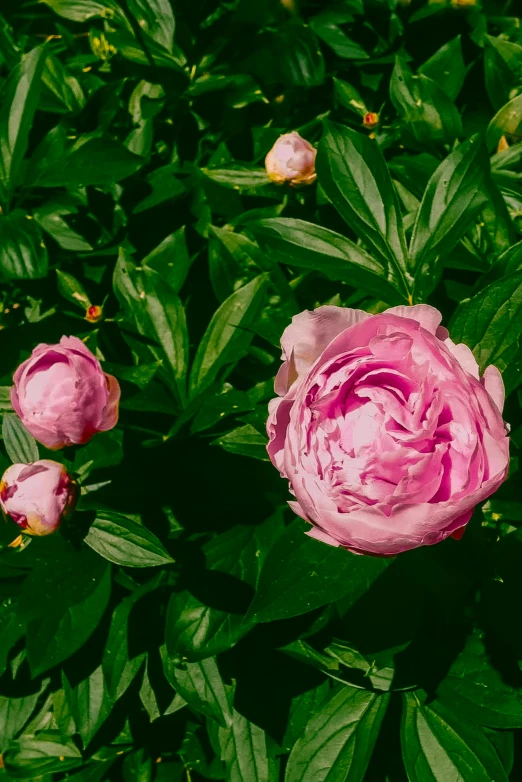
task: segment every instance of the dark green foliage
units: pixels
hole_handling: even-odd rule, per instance
[[[0,474],[12,463],[47,458],[62,461],[82,489],[77,512],[53,535],[10,547],[20,530],[3,519],[0,541],[0,778],[46,782],[199,782],[204,779],[237,782],[502,782],[522,779],[522,546],[519,459],[522,393],[522,17],[517,3],[408,0],[4,0],[0,8]],[[287,509],[288,489],[267,459],[265,423],[280,355],[279,338],[295,313],[327,303],[379,312],[389,306],[424,302],[438,307],[454,341],[468,344],[482,368],[493,362],[504,374],[513,445],[510,479],[475,515],[462,538],[386,559],[359,556],[306,537],[309,526]],[[14,371],[39,342],[56,343],[64,333],[81,337],[123,388],[119,424],[86,445],[51,453],[30,437],[11,408],[9,392]],[[303,189],[276,185],[267,179],[263,160],[280,134],[294,130],[317,146],[317,183]],[[91,306],[103,308],[100,320],[85,319]]]

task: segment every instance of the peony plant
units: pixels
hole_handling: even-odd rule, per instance
[[[3,1],[0,14],[0,782],[206,782],[519,782],[522,766],[522,636],[518,629],[522,551],[521,450],[522,444],[522,192],[520,176],[522,111],[522,17],[518,4],[488,0],[154,0],[44,0],[40,3]]]

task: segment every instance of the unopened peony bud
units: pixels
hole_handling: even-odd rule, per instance
[[[363,122],[363,126],[368,129],[372,129],[376,127],[379,123],[379,114],[374,112],[369,112],[364,115]]]
[[[497,149],[497,153],[505,151],[509,148],[509,144],[507,139],[504,135],[500,138]]]
[[[120,393],[119,384],[115,378],[104,373],[98,360],[78,337],[64,337],[55,345],[41,344],[36,347],[31,356],[19,366],[14,375],[14,386],[11,390],[11,402],[15,411],[28,431],[40,442],[51,450],[70,445],[87,443],[96,433],[111,430],[117,424]]]
[[[294,131],[280,136],[266,157],[265,164],[268,177],[274,182],[282,184],[286,182],[292,185],[307,185],[312,183],[316,180],[315,167],[315,161],[316,151],[310,143]]]
[[[86,311],[85,317],[88,322],[95,323],[102,319],[103,313],[102,307],[98,305],[90,305]]]
[[[59,526],[63,518],[74,510],[78,496],[78,488],[61,464],[51,460],[42,460],[29,464],[14,464],[6,470],[0,483],[0,504],[2,511],[16,523],[26,535],[43,536],[54,532]]]

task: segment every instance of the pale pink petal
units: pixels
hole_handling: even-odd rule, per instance
[[[400,305],[387,309],[384,313],[395,315],[399,317],[411,319],[417,321],[426,330],[435,335],[442,319],[441,313],[435,308],[429,305],[423,304],[415,305]]]
[[[358,310],[327,305],[312,311],[306,310],[292,318],[292,322],[284,331],[281,340],[281,345],[283,352],[283,358],[289,361],[292,356],[298,377],[306,374],[330,342],[342,332],[356,324],[371,317],[368,313]]]
[[[474,378],[479,379],[479,369],[478,364],[472,352],[468,346],[463,343],[456,344],[449,338],[444,341],[445,346],[456,359],[462,368],[471,374]]]
[[[119,384],[116,378],[108,374],[104,373],[107,391],[107,401],[105,406],[101,412],[101,419],[98,425],[98,431],[106,431],[114,428],[118,420],[119,410],[119,403],[121,392]]]
[[[340,546],[339,542],[323,531],[317,527],[311,527],[313,528],[305,533],[305,534],[310,537],[334,547],[338,547]]]
[[[505,399],[505,389],[502,376],[499,370],[493,365],[489,365],[484,372],[481,381],[486,390],[493,400],[501,413],[503,410]]]

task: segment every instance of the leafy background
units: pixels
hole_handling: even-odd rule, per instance
[[[522,689],[520,444],[522,293],[522,27],[512,2],[358,0],[138,0],[3,0],[0,27],[2,96],[0,106],[0,407],[3,413],[1,466],[52,456],[63,461],[82,486],[80,509],[59,533],[16,549],[6,547],[18,533],[5,521],[0,556],[0,776],[6,779],[71,780],[285,782],[501,780],[521,778]],[[512,474],[496,496],[478,509],[463,538],[386,560],[355,556],[309,539],[286,506],[287,488],[266,459],[265,413],[279,361],[279,337],[295,312],[329,302],[378,312],[391,304],[428,301],[440,309],[454,339],[469,344],[482,367],[493,362],[502,370],[509,395],[505,416],[512,426]],[[38,342],[57,342],[63,333],[81,336],[123,386],[120,424],[87,445],[51,455],[29,438],[10,409],[8,393],[13,371]],[[264,175],[263,158],[281,133],[296,129],[318,147],[318,184],[302,190],[272,186]],[[90,304],[103,306],[103,319],[93,324],[84,318]],[[380,113],[379,127],[371,131],[362,125],[366,112]]]

